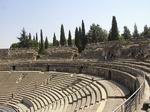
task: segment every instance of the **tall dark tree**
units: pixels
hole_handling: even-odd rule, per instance
[[[68,38],[68,46],[72,46],[72,40],[71,31],[69,29]]]
[[[61,46],[65,46],[66,45],[66,41],[64,29],[63,23],[61,26],[60,35],[60,44]]]
[[[141,37],[142,36],[145,38],[150,38],[150,29],[146,24],[144,27],[144,31],[141,33]]]
[[[77,27],[76,26],[75,33],[75,46],[78,47],[79,37],[79,32]]]
[[[79,39],[81,42],[80,44],[82,44],[82,28],[80,26],[79,28],[79,32],[78,33]]]
[[[56,41],[56,45],[58,48],[59,44],[59,41],[57,39]]]
[[[43,32],[41,28],[40,32],[40,36],[41,38],[39,48],[39,53],[43,53],[44,51],[44,45],[43,36]]]
[[[38,34],[36,32],[36,42],[38,42]]]
[[[33,36],[33,41],[36,41],[35,36]]]
[[[119,39],[119,35],[117,23],[116,18],[114,15],[112,21],[112,25],[108,39],[110,41],[114,40],[118,40]]]
[[[139,38],[139,35],[136,23],[134,26],[133,38]]]
[[[56,43],[57,45],[57,41],[55,33],[54,32],[53,39],[53,46],[57,46]]]
[[[83,45],[82,42],[83,42],[82,38],[83,40],[82,35],[82,31],[81,27],[79,27],[78,36],[78,47],[77,45],[78,49],[78,52],[81,53],[83,49]]]
[[[76,28],[75,33],[75,44],[78,49],[78,52],[81,53],[84,49],[85,46],[83,44],[83,40],[84,42],[83,37],[82,28],[80,27],[78,28]]]
[[[143,36],[147,38],[148,37],[150,37],[150,27],[149,29],[147,25],[144,26],[144,30],[141,35],[142,36]]]
[[[48,49],[49,45],[48,38],[46,36],[45,41],[45,49]]]
[[[129,28],[128,30],[127,26],[124,26],[124,31],[122,35],[124,39],[130,39],[131,38],[131,34]]]
[[[147,34],[149,30],[148,26],[146,24],[144,27],[144,32]]]
[[[81,24],[82,27],[81,32],[82,30],[81,34],[82,32],[82,38],[81,36],[82,40],[82,50],[84,50],[87,43],[87,38],[85,34],[85,27],[83,19],[82,21],[82,26]]]
[[[37,47],[38,50],[39,48],[39,42],[38,37],[38,33],[36,33],[35,39]]]
[[[29,33],[29,39],[31,42],[32,38],[31,33]]]

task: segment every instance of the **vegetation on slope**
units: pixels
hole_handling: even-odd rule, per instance
[[[146,38],[150,38],[150,29],[146,24],[144,27],[144,31],[140,33],[139,34],[137,26],[135,23],[133,33],[129,30],[127,26],[124,26],[124,30],[122,34],[119,33],[119,30],[117,25],[117,21],[115,16],[113,16],[112,19],[112,25],[110,30],[109,33],[104,29],[99,26],[101,25],[96,24],[92,24],[88,32],[85,31],[85,25],[83,19],[81,25],[82,26],[76,27],[75,32],[74,38],[72,37],[70,29],[68,35],[68,39],[66,39],[65,32],[63,24],[61,25],[60,32],[60,37],[59,41],[56,37],[56,35],[54,32],[53,38],[53,42],[51,43],[49,43],[47,35],[46,38],[44,36],[43,38],[43,32],[41,28],[40,35],[40,41],[38,38],[38,34],[36,33],[35,37],[34,35],[33,37],[31,33],[27,33],[23,27],[23,29],[20,34],[20,37],[18,37],[19,42],[15,43],[12,44],[10,48],[30,48],[38,50],[38,51],[41,55],[44,51],[46,49],[53,46],[54,47],[63,47],[63,46],[67,47],[72,47],[76,46],[78,48],[78,52],[81,53],[85,48],[88,43],[94,43],[101,42],[118,40],[122,41],[126,40],[135,39],[135,41],[138,39]],[[44,42],[44,37],[45,39],[45,41]]]

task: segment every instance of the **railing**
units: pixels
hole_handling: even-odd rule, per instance
[[[135,112],[133,111],[137,110],[138,106],[141,102],[142,97],[143,97],[145,86],[145,75],[143,72],[143,81],[139,88],[126,100],[114,110],[112,111],[115,112]]]

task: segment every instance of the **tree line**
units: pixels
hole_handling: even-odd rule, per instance
[[[87,43],[94,43],[107,41],[111,41],[123,39],[126,40],[134,38],[134,39],[145,38],[150,38],[150,29],[146,24],[144,27],[144,31],[141,33],[138,32],[138,29],[136,23],[134,26],[134,30],[132,34],[127,26],[124,26],[124,30],[122,34],[120,34],[118,29],[116,17],[114,15],[112,18],[112,23],[110,31],[108,32],[104,29],[99,26],[101,25],[96,24],[92,24],[90,27],[89,31],[86,33],[85,29],[85,25],[83,19],[81,25],[81,26],[75,28],[75,33],[74,38],[73,40],[72,35],[70,29],[68,33],[68,37],[66,40],[65,32],[63,24],[61,25],[60,32],[60,40],[58,40],[55,33],[54,32],[53,38],[53,42],[49,44],[48,37],[45,37],[45,41],[43,38],[43,32],[41,28],[40,33],[40,39],[38,39],[38,35],[36,32],[35,36],[32,36],[31,33],[27,33],[23,27],[23,29],[20,34],[20,37],[18,37],[19,42],[17,43],[13,43],[11,46],[11,48],[33,48],[38,50],[41,54],[43,53],[45,49],[47,49],[52,46],[56,47],[60,46],[66,46],[70,47],[75,46],[78,48],[78,52],[80,53],[84,50]]]

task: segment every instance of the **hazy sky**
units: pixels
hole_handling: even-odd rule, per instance
[[[116,16],[118,24],[119,30],[121,33],[124,25],[127,25],[131,31],[133,31],[133,27],[136,22],[139,31],[143,31],[143,27],[146,23],[149,27],[150,25],[150,0],[0,0],[0,48],[8,48],[13,42],[17,42],[17,38],[19,35],[23,27],[25,28],[27,32],[32,32],[30,33],[35,34],[37,31],[39,34],[41,27],[43,30],[44,36],[48,36],[49,41],[52,41],[54,31],[55,33],[56,31],[56,35],[59,40],[60,25],[63,24],[65,29],[66,36],[68,36],[68,30],[70,29],[74,37],[74,33],[75,27],[80,25],[83,18],[86,27],[86,31],[88,31],[91,24],[94,23],[98,24],[105,29],[109,31],[109,30],[111,26],[112,16]]]

